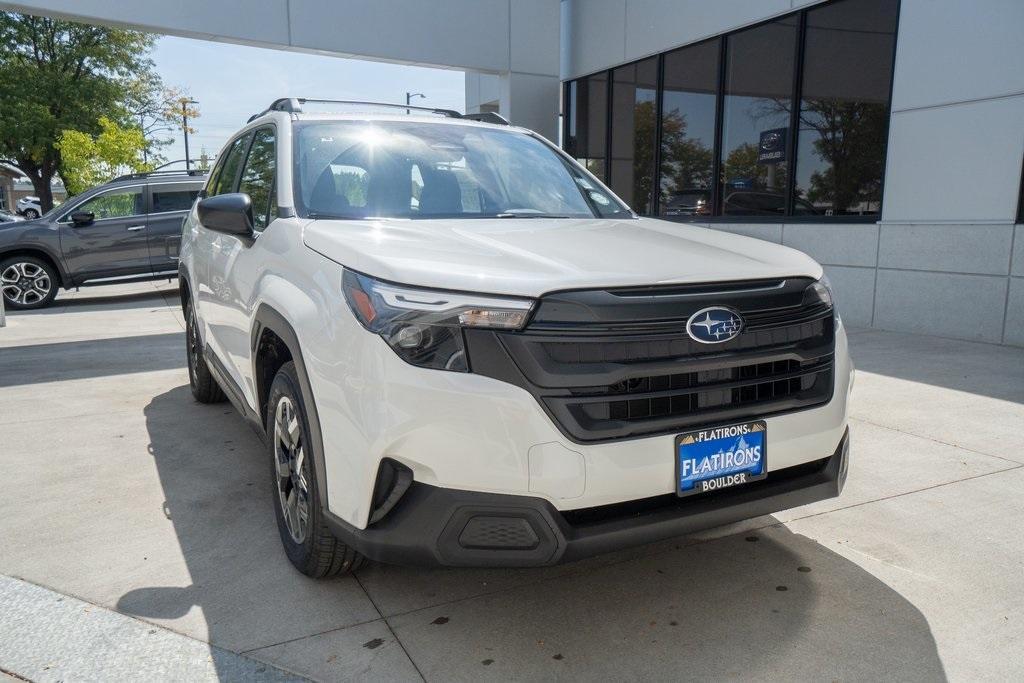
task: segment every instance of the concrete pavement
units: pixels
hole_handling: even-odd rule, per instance
[[[854,332],[850,337],[858,372],[853,411],[853,465],[843,497],[705,533],[558,567],[533,570],[424,570],[370,564],[354,576],[316,583],[293,571],[280,549],[271,504],[268,469],[258,439],[227,404],[203,407],[190,399],[184,365],[183,326],[173,284],[159,283],[89,290],[64,296],[47,312],[10,315],[0,342],[0,572],[200,643],[217,653],[238,654],[280,671],[320,680],[642,679],[841,680],[871,679],[999,681],[1024,678],[1021,645],[1024,640],[1024,455],[1024,350],[876,331]],[[28,666],[0,641],[0,671],[41,680],[58,677]],[[216,679],[241,680],[234,660],[210,656]],[[22,617],[18,628],[45,646],[48,626]],[[65,680],[90,677],[70,653],[58,669]],[[110,649],[110,672],[131,650]],[[0,606],[0,628],[13,617]]]

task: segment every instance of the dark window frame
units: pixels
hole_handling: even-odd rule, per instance
[[[1018,203],[1018,210],[1016,218],[1016,222],[1020,224],[1024,224],[1024,163],[1022,163],[1021,182],[1020,193]]]
[[[789,223],[870,224],[880,222],[885,199],[884,195],[888,156],[888,141],[891,124],[891,109],[902,0],[896,0],[896,20],[892,38],[887,116],[885,127],[878,215],[795,215],[795,179],[797,167],[799,109],[803,94],[803,57],[806,45],[807,12],[847,0],[828,0],[746,26],[638,59],[563,81],[562,137],[564,150],[569,137],[570,117],[576,113],[570,110],[569,91],[573,82],[604,74],[608,84],[606,99],[605,130],[604,184],[611,185],[611,142],[613,70],[657,58],[657,70],[655,154],[653,189],[657,194],[661,181],[660,152],[662,129],[661,105],[664,93],[664,63],[666,53],[713,40],[720,40],[719,69],[717,85],[711,197],[714,214],[709,216],[661,216],[655,213],[650,216],[675,222],[696,223]],[[787,172],[787,196],[784,216],[721,215],[719,204],[722,189],[720,160],[722,139],[727,41],[730,36],[778,21],[796,17],[798,24],[789,134],[787,140],[788,167]],[[1018,222],[1024,223],[1024,171],[1022,171],[1021,192],[1018,209]],[[658,202],[651,204],[657,212]]]
[[[278,170],[277,155],[279,149],[278,142],[278,132],[276,124],[268,123],[248,130],[249,139],[245,146],[244,156],[238,170],[233,191],[238,192],[250,159],[251,152],[257,136],[260,132],[269,130],[273,136],[273,158],[274,162],[273,177],[265,208],[266,222],[263,228],[258,231],[263,232],[280,215],[271,215],[271,209],[275,204],[276,182]],[[254,221],[256,217],[254,213]]]

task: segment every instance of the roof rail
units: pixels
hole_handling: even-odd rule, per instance
[[[152,177],[162,177],[183,175],[188,176],[195,176],[206,175],[209,171],[206,169],[193,169],[183,170],[159,170],[144,172],[131,173],[118,176],[108,182],[114,182],[126,180],[131,180],[144,179]]]
[[[487,112],[473,113],[461,115],[462,118],[475,121],[500,125],[511,125],[508,119],[495,112],[491,112]]]
[[[281,98],[276,100],[266,109],[250,117],[246,123],[250,123],[261,116],[271,111],[280,111],[292,113],[301,113],[305,103],[318,103],[380,107],[432,113],[447,117],[479,121],[504,125],[509,125],[508,121],[496,113],[486,112],[479,114],[462,114],[457,111],[449,109],[370,101],[348,100],[337,100],[313,98]]]

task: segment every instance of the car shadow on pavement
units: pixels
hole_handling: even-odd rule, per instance
[[[185,364],[182,332],[168,333],[26,345],[4,348],[2,352],[3,363],[0,367],[0,388],[43,383],[141,373],[180,368]]]
[[[850,333],[850,352],[857,369],[865,372],[1018,403],[1024,403],[1024,349],[983,343],[868,329],[859,329]]]
[[[317,582],[298,574],[285,560],[274,519],[268,462],[261,442],[227,403],[204,407],[194,402],[186,385],[158,395],[144,408],[151,453],[164,493],[164,514],[171,520],[192,583],[187,586],[140,586],[121,595],[118,610],[205,637],[213,644],[273,662],[282,656],[291,670],[316,678],[327,676],[328,662],[356,661],[388,639],[402,642],[394,657],[408,655],[427,680],[537,679],[746,679],[817,680],[860,679],[940,680],[946,677],[927,621],[917,608],[888,585],[843,556],[765,517],[766,528],[718,537],[682,538],[567,565],[537,569],[422,569],[369,564],[353,577]],[[387,619],[388,637],[364,642],[334,636],[382,618]],[[373,679],[372,659],[360,674]]]

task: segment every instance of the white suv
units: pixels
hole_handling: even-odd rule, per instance
[[[853,372],[843,328],[820,266],[800,251],[697,226],[638,217],[595,178],[543,138],[489,115],[474,117],[402,106],[396,115],[313,113],[323,101],[286,99],[253,118],[225,147],[201,197],[184,224],[180,266],[192,392],[200,402],[229,398],[267,441],[279,530],[287,555],[299,570],[317,578],[352,569],[363,557],[386,562],[452,565],[548,565],[773,512],[840,494],[848,464],[847,405]]]

